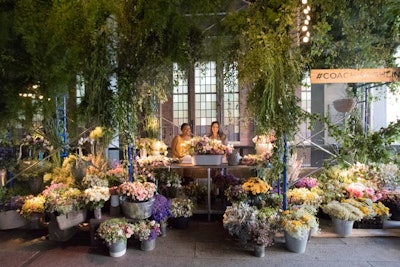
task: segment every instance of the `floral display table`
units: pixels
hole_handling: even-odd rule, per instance
[[[211,203],[211,181],[212,183],[211,170],[214,169],[219,169],[223,170],[224,173],[229,173],[229,171],[238,170],[245,170],[254,169],[255,167],[254,166],[242,165],[238,165],[234,166],[226,164],[222,163],[224,164],[216,165],[204,165],[182,164],[173,164],[168,168],[173,169],[206,169],[207,171],[207,206],[206,210],[201,210],[199,209],[195,211],[195,213],[200,214],[208,214],[208,218],[209,222],[212,214],[223,214],[224,210],[213,209]]]

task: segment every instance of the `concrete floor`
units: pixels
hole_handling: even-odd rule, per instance
[[[301,254],[290,252],[286,249],[282,235],[278,234],[274,245],[266,249],[265,257],[261,258],[253,256],[253,249],[250,245],[244,247],[239,245],[238,241],[227,233],[223,227],[221,217],[213,217],[210,222],[204,217],[197,216],[191,219],[188,228],[183,230],[169,229],[166,237],[157,237],[155,250],[146,252],[141,251],[138,241],[129,241],[127,253],[119,258],[109,257],[107,248],[103,245],[92,246],[90,239],[90,232],[82,228],[69,240],[64,242],[49,241],[47,235],[47,229],[39,230],[31,230],[17,229],[0,231],[0,266],[9,267],[36,267],[55,266],[59,267],[100,266],[139,266],[143,267],[152,266],[236,266],[252,267],[259,266],[315,266],[390,267],[400,266],[400,222],[394,222],[384,225],[385,229],[354,229],[351,237],[339,238],[332,232],[330,221],[321,220],[321,232],[310,239],[305,253]]]

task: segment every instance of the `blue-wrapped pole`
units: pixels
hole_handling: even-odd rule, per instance
[[[287,162],[288,158],[288,151],[287,138],[285,134],[284,139],[284,154],[283,159],[284,163],[283,170],[283,210],[286,210],[287,208],[287,198],[288,174]]]
[[[133,180],[133,160],[132,145],[129,139],[128,141],[128,152],[127,150],[128,156],[128,169],[129,181],[132,182]],[[128,125],[130,125],[130,116],[128,115],[127,117]]]

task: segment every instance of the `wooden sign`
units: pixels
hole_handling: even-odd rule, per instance
[[[400,68],[383,68],[381,69],[315,69],[311,70],[311,83],[314,84],[339,83],[358,83],[381,82],[400,82]]]

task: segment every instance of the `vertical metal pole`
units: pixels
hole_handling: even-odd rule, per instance
[[[283,159],[284,163],[283,172],[283,210],[286,210],[287,208],[287,190],[288,180],[287,182],[288,176],[287,162],[288,158],[288,151],[287,138],[285,134],[284,139],[284,154]]]
[[[128,159],[128,164],[129,170],[128,168],[129,180],[131,183],[133,180],[133,161],[132,144],[129,142],[132,140],[128,140]],[[131,128],[129,127],[130,123],[130,116],[129,114],[127,118],[128,124],[128,128]]]

